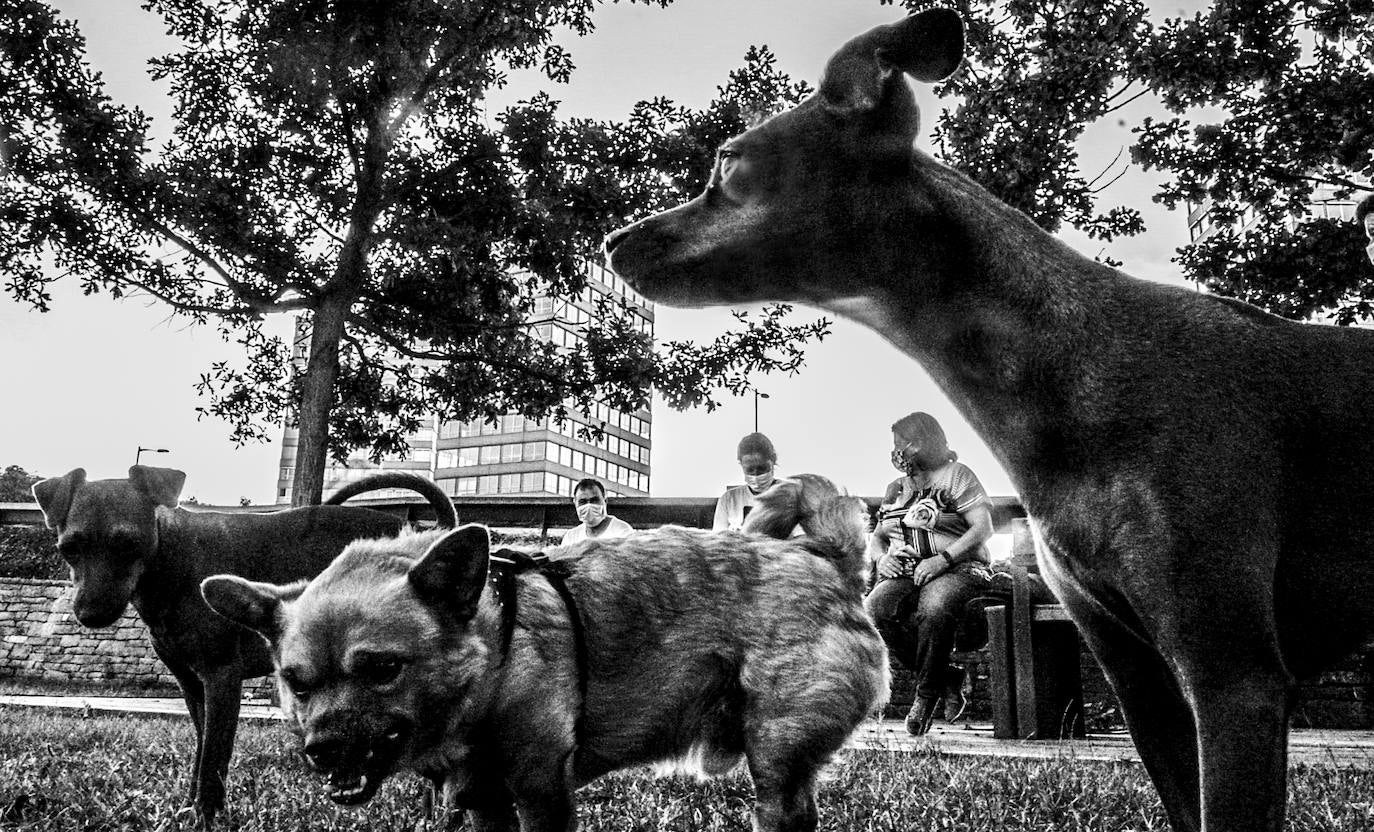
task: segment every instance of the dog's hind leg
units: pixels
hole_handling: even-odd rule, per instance
[[[876,702],[886,696],[886,651],[866,617],[857,615],[783,644],[759,644],[740,671],[749,704],[743,717],[745,752],[757,796],[752,828],[757,832],[812,832],[818,824],[815,788],[817,774],[869,713]]]

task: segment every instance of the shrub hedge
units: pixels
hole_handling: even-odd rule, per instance
[[[0,526],[0,577],[40,579],[67,579],[69,575],[65,564],[56,552],[56,532],[44,526],[17,525],[13,526]]]

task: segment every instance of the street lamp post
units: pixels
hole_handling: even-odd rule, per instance
[[[758,404],[760,398],[765,399],[770,398],[769,394],[761,392],[755,389],[753,390],[754,398],[754,432],[757,433],[759,429]]]
[[[160,454],[169,453],[169,449],[163,448],[155,448],[138,446],[137,450],[135,464],[136,465],[140,464],[140,460],[142,452],[158,453]]]

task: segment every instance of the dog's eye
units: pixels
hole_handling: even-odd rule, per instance
[[[723,184],[733,175],[740,165],[740,152],[730,149],[723,149],[719,151],[720,179]]]
[[[395,681],[403,668],[403,663],[400,659],[392,658],[379,658],[369,660],[358,667],[357,673],[366,683],[374,685],[385,685]]]
[[[282,680],[296,699],[303,701],[307,699],[315,690],[315,686],[310,685],[302,681],[298,675],[289,671],[283,671],[281,675]]]

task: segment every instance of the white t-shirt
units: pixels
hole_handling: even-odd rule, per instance
[[[741,530],[750,509],[756,504],[755,495],[748,485],[739,485],[728,488],[717,501],[712,530]],[[796,536],[804,533],[799,525],[793,528],[792,536]],[[769,487],[781,482],[789,482],[788,478],[778,477]]]
[[[588,529],[585,523],[581,523],[565,533],[560,541],[560,545],[567,545],[580,542],[587,539],[618,538],[625,537],[633,533],[634,529],[627,523],[613,516],[607,515],[609,525],[599,534],[592,536],[588,534]]]

